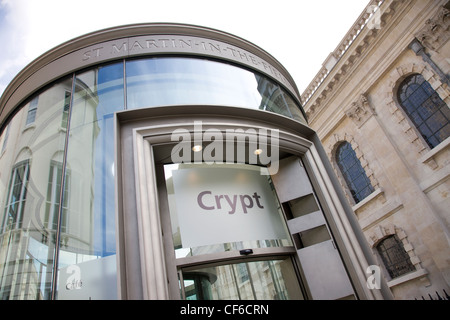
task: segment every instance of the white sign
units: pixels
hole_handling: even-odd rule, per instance
[[[258,166],[248,166],[206,165],[184,168],[181,164],[180,169],[173,171],[173,183],[182,243],[184,248],[232,242],[255,240],[282,239],[287,238],[278,210],[277,200],[268,181],[268,176],[261,175]]]

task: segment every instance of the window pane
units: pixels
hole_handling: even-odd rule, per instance
[[[447,123],[446,125],[439,130],[436,134],[436,136],[439,141],[443,141],[446,137],[450,136],[450,123]]]
[[[413,104],[413,105],[417,107],[424,103],[429,96],[421,87],[419,87],[414,91],[413,91],[409,97],[409,99]]]
[[[179,58],[155,58],[151,59],[131,61],[127,62],[127,95],[128,109],[162,105],[193,104],[216,104],[249,106],[257,108],[261,98],[257,90],[257,83],[253,74],[244,70],[221,63],[199,59]],[[247,88],[254,88],[248,92]]]
[[[416,126],[417,127],[421,125],[423,121],[423,120],[420,116],[417,111],[413,111],[410,115],[410,117],[413,122]]]
[[[102,268],[115,271],[116,240],[115,236],[114,165],[114,130],[113,113],[123,109],[124,98],[123,81],[123,64],[119,63],[94,69],[76,76],[75,91],[71,113],[70,128],[67,156],[67,169],[70,173],[70,179],[66,180],[63,206],[65,215],[63,221],[65,228],[61,233],[61,244],[59,264],[59,284],[58,299],[117,299],[116,287],[107,285],[105,281],[110,282],[110,273],[102,273]],[[86,279],[90,277],[90,281],[84,280],[80,291],[72,276],[73,270],[77,270]],[[91,285],[97,281],[97,287],[111,288],[108,292],[101,292]]]

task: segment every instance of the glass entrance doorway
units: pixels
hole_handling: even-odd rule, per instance
[[[300,288],[296,274],[289,256],[283,259],[243,262],[207,267],[197,267],[181,269],[180,274],[182,281],[180,281],[182,298],[189,300],[276,300],[303,299],[303,295]]]
[[[269,174],[264,174],[264,168],[241,164],[173,164],[164,167],[173,243],[180,287],[180,295],[182,299],[197,300],[271,300],[304,299],[299,275],[295,262],[295,249],[289,233],[281,206],[278,200]]]

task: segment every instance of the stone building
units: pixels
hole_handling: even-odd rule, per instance
[[[395,299],[429,299],[448,298],[450,279],[450,244],[449,240],[450,204],[450,147],[450,86],[450,44],[449,39],[450,3],[445,0],[380,0],[370,2],[341,42],[325,61],[321,69],[301,96],[310,126],[316,131],[325,148],[331,163],[366,237],[380,268]]]

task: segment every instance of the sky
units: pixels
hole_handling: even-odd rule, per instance
[[[320,69],[325,59],[336,47],[367,5],[370,0],[279,0],[275,1],[261,0],[229,0],[225,1],[209,0],[57,0],[0,0],[0,42],[2,46],[0,50],[0,95],[19,71],[42,54],[60,44],[81,35],[102,29],[127,24],[157,22],[170,22],[191,24],[208,27],[230,33],[247,40],[268,52],[286,68],[293,78],[300,92],[304,91]]]

